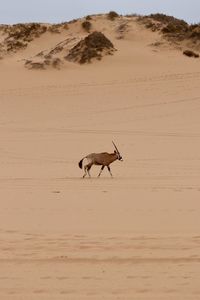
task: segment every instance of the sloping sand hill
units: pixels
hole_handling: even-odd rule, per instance
[[[200,124],[199,120],[200,106],[200,59],[184,56],[182,52],[186,47],[198,52],[198,47],[184,40],[174,42],[158,30],[146,29],[146,23],[135,17],[120,17],[110,20],[107,15],[89,17],[91,28],[81,26],[86,18],[67,24],[55,25],[43,24],[35,29],[31,27],[31,34],[15,32],[13,39],[28,45],[16,48],[16,43],[11,43],[11,27],[1,26],[0,95],[0,134],[1,138],[0,155],[0,241],[0,300],[81,299],[126,299],[173,299],[199,299],[200,227],[200,183]],[[100,50],[101,59],[92,58],[91,63],[81,64],[64,59],[72,48],[94,31],[103,33],[115,49],[111,55]],[[111,164],[113,179],[105,169],[101,178],[96,178],[100,167],[91,168],[92,178],[82,179],[83,171],[78,168],[79,159],[92,152],[113,151],[112,140],[116,143],[125,161]],[[25,65],[28,60],[43,65],[46,55],[51,55],[50,62],[41,70],[29,69]],[[53,65],[54,59],[59,59],[59,65]],[[8,51],[8,38],[13,50]]]

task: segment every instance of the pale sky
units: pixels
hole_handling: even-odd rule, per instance
[[[160,12],[169,15],[186,20],[189,23],[200,23],[200,0],[117,0],[43,0],[0,0],[0,24],[10,24],[24,22],[46,22],[57,23],[70,20],[92,14],[107,12],[113,10],[121,14],[128,14],[135,13],[143,15]]]

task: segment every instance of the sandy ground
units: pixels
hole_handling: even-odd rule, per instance
[[[103,61],[86,66],[79,66],[71,64],[61,71],[30,71],[13,62],[11,58],[0,62],[0,134],[1,138],[0,157],[0,300],[81,299],[131,300],[135,299],[173,299],[200,299],[199,275],[200,263],[200,183],[200,124],[199,120],[200,108],[200,61],[183,57],[179,52],[166,49],[157,53],[149,47],[148,35],[146,40],[135,40],[135,47],[131,46],[130,41],[116,41],[116,45],[119,50],[113,57],[106,57]],[[111,179],[106,169],[101,178],[96,178],[99,171],[98,167],[91,168],[93,179],[81,179],[83,172],[78,167],[78,161],[89,152],[113,151],[112,140],[116,142],[123,157],[124,162],[114,162],[111,167],[114,177]]]

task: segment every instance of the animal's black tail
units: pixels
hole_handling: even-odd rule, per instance
[[[82,164],[84,157],[81,161],[80,159],[79,166],[82,170]]]

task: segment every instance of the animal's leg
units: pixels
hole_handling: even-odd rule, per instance
[[[110,166],[107,166],[109,172],[111,176],[112,178],[113,176],[111,172]]]
[[[87,165],[87,170],[89,177],[91,177],[90,172],[89,172],[92,166],[93,165]]]
[[[104,168],[104,166],[102,166],[99,174],[98,176],[99,178]]]
[[[84,173],[83,177],[84,179],[87,174],[87,165],[85,165],[84,168],[85,173]]]

